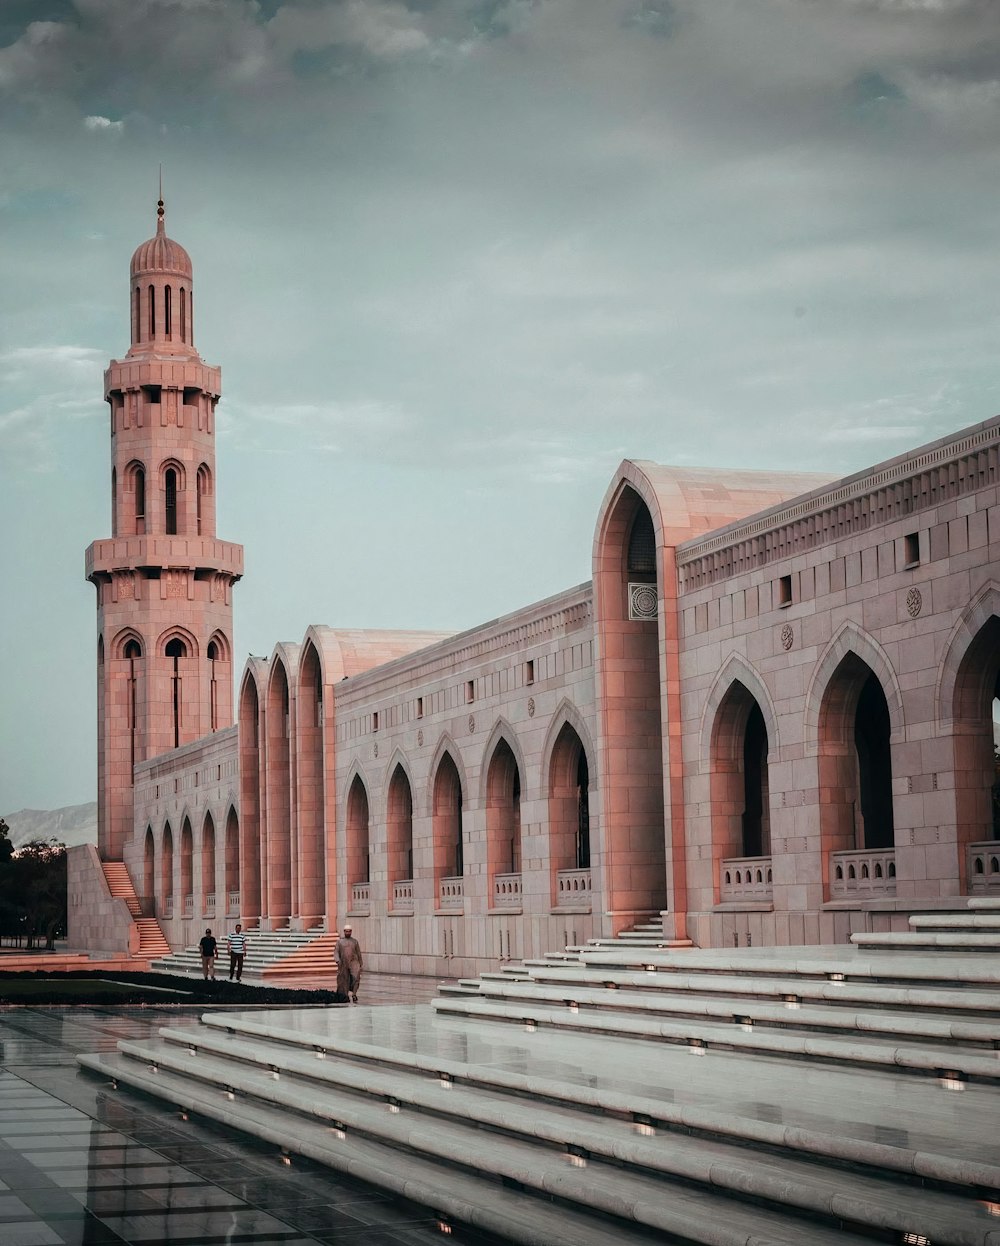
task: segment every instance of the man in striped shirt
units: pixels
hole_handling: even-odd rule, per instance
[[[227,936],[227,944],[230,957],[229,980],[233,980],[235,974],[236,981],[240,981],[248,942],[246,937],[242,932],[241,924],[237,923],[234,931]]]

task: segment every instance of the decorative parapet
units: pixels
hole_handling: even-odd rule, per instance
[[[984,892],[1000,892],[1000,840],[991,840],[967,845],[967,875],[969,892],[977,894]]]
[[[370,883],[365,883],[352,884],[351,891],[350,913],[360,915],[367,915],[370,910]]]
[[[592,901],[592,884],[591,869],[562,870],[557,872],[557,908],[590,908]]]
[[[994,419],[911,455],[905,455],[871,471],[853,476],[829,489],[819,489],[787,505],[781,505],[751,519],[679,545],[676,554],[680,592],[689,592],[743,574],[777,561],[912,514],[1000,481],[1000,420]]]
[[[494,879],[493,904],[494,908],[520,908],[522,901],[522,879],[520,873],[497,874]]]
[[[228,893],[228,899],[227,916],[238,916],[240,911],[240,903],[241,899],[239,890],[233,890]]]
[[[462,909],[464,901],[464,881],[462,877],[441,878],[439,886],[439,904],[442,909]]]
[[[839,851],[830,853],[830,894],[832,899],[869,895],[894,895],[896,890],[896,872],[893,849],[872,851]]]
[[[760,857],[726,859],[721,861],[720,870],[720,898],[723,903],[744,901],[761,902],[769,902],[772,898],[772,858],[768,856]]]
[[[392,888],[392,912],[413,914],[414,908],[413,879],[393,881]]]

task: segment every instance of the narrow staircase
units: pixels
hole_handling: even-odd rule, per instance
[[[148,960],[170,954],[170,947],[157,920],[151,917],[142,917],[141,912],[141,905],[126,866],[123,862],[102,862],[102,868],[111,896],[117,898],[122,898],[126,903],[139,935],[138,957]]]
[[[266,932],[255,929],[244,929],[247,936],[247,950],[242,980],[249,983],[273,983],[277,980],[297,978],[329,981],[334,972],[332,949],[337,939],[320,925],[307,931],[292,931],[288,929]],[[155,960],[151,967],[157,971],[201,976],[202,970],[199,946],[195,944]],[[219,947],[219,958],[216,968],[217,976],[229,972],[224,932],[217,928],[215,932]]]

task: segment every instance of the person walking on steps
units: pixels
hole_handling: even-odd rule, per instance
[[[204,980],[215,979],[215,960],[218,950],[217,941],[213,936],[211,928],[206,928],[205,933],[199,944]]]
[[[358,989],[360,984],[363,962],[359,941],[353,937],[353,927],[345,923],[342,934],[335,945],[334,956],[337,973],[337,991],[347,996],[354,1005],[358,1003]]]
[[[237,923],[234,931],[227,936],[227,944],[230,957],[229,980],[233,981],[234,975],[237,982],[241,981],[244,962],[248,941],[246,937],[242,932],[242,925]]]

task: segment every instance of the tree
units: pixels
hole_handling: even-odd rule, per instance
[[[26,937],[29,949],[43,936],[47,950],[53,949],[55,937],[65,928],[67,917],[67,866],[65,845],[54,841],[33,840],[5,857],[0,846],[0,935]]]

